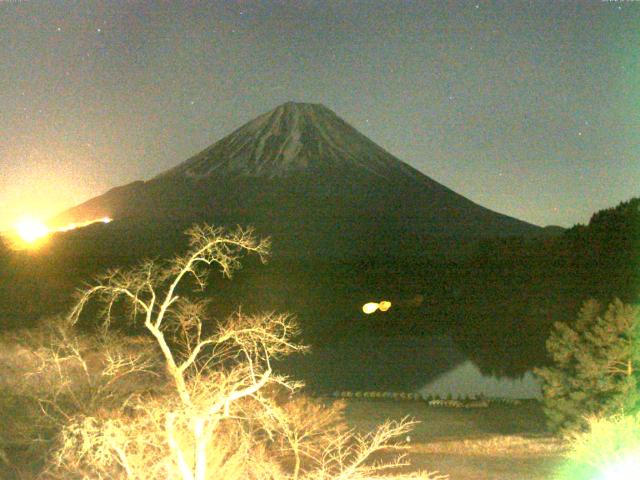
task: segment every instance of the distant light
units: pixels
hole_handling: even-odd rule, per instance
[[[370,302],[363,305],[362,309],[365,314],[369,314],[373,313],[379,309],[379,304],[375,302]]]
[[[74,223],[73,223],[66,225],[55,230],[58,232],[66,232],[78,228],[78,224]]]
[[[113,219],[105,216],[101,218],[91,220],[79,223],[72,223],[56,229],[52,232],[65,232],[76,229],[85,227],[91,225],[95,223],[102,223],[106,224],[112,222]]]
[[[386,312],[391,306],[391,302],[385,300],[380,302],[369,302],[363,305],[362,310],[365,314],[369,314],[373,313],[378,310],[382,312]]]
[[[33,244],[37,241],[48,235],[50,231],[44,223],[31,217],[25,217],[18,221],[15,227],[18,235],[21,240],[27,244]]]
[[[22,247],[33,248],[40,244],[40,241],[52,233],[65,232],[88,226],[95,223],[102,223],[107,224],[114,220],[107,216],[101,218],[78,223],[72,223],[58,228],[52,229],[48,227],[40,220],[29,217],[25,217],[17,222],[15,226],[15,230]]]

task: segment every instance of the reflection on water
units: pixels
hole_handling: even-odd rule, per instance
[[[497,377],[482,374],[479,368],[472,361],[465,361],[451,370],[442,374],[418,390],[423,395],[439,396],[445,398],[450,395],[454,398],[467,396],[482,395],[489,397],[528,399],[533,398],[542,399],[541,388],[539,382],[530,371],[519,378]]]

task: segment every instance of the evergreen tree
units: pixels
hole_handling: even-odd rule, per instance
[[[553,366],[536,369],[536,374],[541,378],[544,400],[544,408],[550,429],[566,432],[586,429],[589,415],[606,415],[635,412],[640,405],[640,394],[638,387],[640,380],[640,310],[637,306],[627,305],[616,299],[604,311],[598,301],[592,300],[585,302],[574,325],[558,322],[546,343],[547,351],[553,362]]]

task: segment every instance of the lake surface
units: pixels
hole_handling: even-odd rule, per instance
[[[454,398],[467,396],[482,395],[489,397],[497,397],[519,399],[541,399],[542,395],[540,381],[529,371],[519,378],[497,377],[482,374],[479,368],[471,361],[467,360],[449,371],[442,374],[418,390],[422,395],[437,395],[444,399],[450,395]]]

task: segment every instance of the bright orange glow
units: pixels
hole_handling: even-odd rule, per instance
[[[33,248],[38,245],[43,240],[52,233],[63,232],[85,227],[95,223],[109,223],[113,220],[109,217],[104,217],[79,223],[73,223],[59,228],[51,229],[45,225],[42,221],[29,217],[25,217],[15,224],[15,230],[21,247]]]
[[[33,244],[49,234],[49,229],[44,223],[31,217],[25,217],[16,223],[16,231],[20,239],[27,244]]]
[[[379,310],[382,312],[386,312],[391,306],[391,302],[389,301],[381,301],[379,304]]]
[[[85,227],[92,224],[97,223],[109,223],[113,220],[109,217],[104,217],[92,220],[84,222],[78,223],[72,223],[68,225],[53,230],[53,232],[65,232],[76,229]]]

